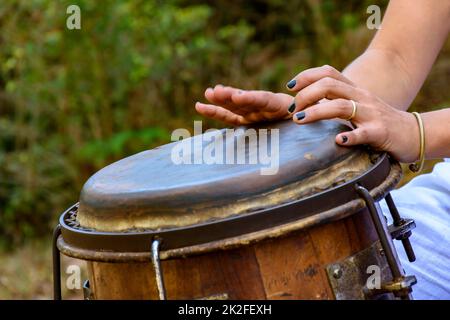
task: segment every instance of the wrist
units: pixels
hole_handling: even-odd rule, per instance
[[[394,154],[397,159],[402,162],[407,163],[412,163],[419,160],[420,154],[420,130],[417,121],[416,117],[411,113],[404,111],[399,111],[402,115],[402,126],[399,122],[399,126],[396,130],[392,130],[399,136],[395,139],[392,139],[392,141],[396,141],[394,145],[396,145]]]

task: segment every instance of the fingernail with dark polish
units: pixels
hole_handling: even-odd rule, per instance
[[[304,119],[306,115],[305,112],[302,111],[295,114],[297,120],[302,120]]]
[[[348,141],[348,137],[344,135],[342,137],[342,143],[346,143]]]
[[[296,107],[296,106],[294,101],[288,109],[288,112],[291,113],[293,113]]]
[[[292,80],[287,83],[287,87],[290,89],[292,89],[296,84],[296,80],[294,79]]]

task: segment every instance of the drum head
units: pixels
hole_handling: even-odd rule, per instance
[[[77,218],[81,226],[101,231],[157,230],[189,226],[229,218],[295,201],[343,183],[365,172],[372,165],[367,151],[362,148],[346,148],[338,146],[335,142],[335,136],[340,132],[349,130],[349,128],[334,121],[324,121],[306,125],[298,125],[289,120],[277,123],[261,125],[252,127],[256,133],[256,144],[251,144],[247,138],[246,143],[239,145],[245,137],[244,133],[235,135],[233,139],[227,138],[225,130],[219,131],[224,153],[234,150],[234,164],[208,164],[202,159],[213,141],[217,141],[217,135],[207,140],[204,135],[169,144],[131,156],[110,165],[99,171],[88,180],[82,189],[79,210]],[[272,158],[271,163],[266,159],[255,164],[249,163],[252,156],[261,151],[264,142],[260,129],[279,129],[278,139],[273,139],[275,133],[270,131],[267,138],[269,154]],[[183,151],[187,148],[192,164],[176,164],[174,160],[174,150]],[[245,155],[245,164],[236,164],[238,151]],[[277,160],[276,147],[270,143],[277,143],[279,147]],[[275,174],[266,174],[273,167],[272,173],[277,170]]]

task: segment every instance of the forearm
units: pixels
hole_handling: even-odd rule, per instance
[[[386,50],[370,48],[350,64],[343,72],[345,76],[355,83],[358,87],[366,89],[382,99],[392,106],[402,110],[407,110],[414,99],[419,89],[416,85],[414,86],[400,58],[394,53]]]
[[[386,11],[381,27],[376,34],[367,51],[358,58],[345,69],[344,74],[359,86],[372,92],[392,106],[402,110],[407,110],[413,100],[423,84],[437,56],[445,41],[450,30],[450,1],[428,0],[391,0]]]
[[[435,158],[441,158],[450,157],[450,108],[442,109],[442,110],[424,113],[421,114],[423,121],[424,125],[425,137],[425,147],[426,145],[425,154],[426,158],[430,159]]]
[[[399,62],[395,62],[394,57],[388,59],[388,53],[376,52],[366,52],[345,69],[344,74],[359,86],[369,90],[392,106],[398,107],[396,108],[406,111],[419,89],[417,86],[413,86],[410,82],[407,75],[402,71]],[[450,108],[421,114],[424,123],[426,151],[424,156],[428,159],[450,157]],[[419,153],[418,136],[413,139],[417,144],[417,156]],[[386,72],[383,70],[391,70],[391,72]],[[391,85],[395,82],[395,86]]]

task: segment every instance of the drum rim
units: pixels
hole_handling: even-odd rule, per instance
[[[226,249],[268,238],[272,238],[287,234],[297,230],[350,216],[365,207],[364,202],[359,197],[355,190],[355,185],[359,184],[370,190],[373,197],[378,200],[386,195],[397,184],[401,177],[401,168],[399,164],[384,153],[379,157],[374,165],[365,173],[345,183],[299,200],[274,207],[260,210],[240,216],[234,216],[226,219],[184,227],[162,230],[153,230],[137,232],[107,232],[74,228],[67,223],[67,216],[74,213],[77,208],[78,204],[73,205],[60,216],[59,222],[62,233],[57,242],[58,248],[66,255],[86,260],[112,262],[135,261],[150,261],[150,252],[151,242],[157,238],[162,239],[162,246],[161,259],[165,259],[207,252],[220,249]],[[302,207],[312,207],[315,203],[320,205],[320,208],[303,216],[294,213],[295,219],[280,219],[286,216],[292,216],[293,211],[300,212]],[[327,200],[325,208],[323,198],[334,192],[334,196]],[[190,235],[189,242],[183,242],[183,238]],[[263,222],[255,227],[253,223],[258,220]],[[239,228],[233,227],[236,221],[240,221]],[[192,236],[203,232],[203,237],[192,237]],[[268,215],[279,219],[267,219]],[[242,223],[242,219],[247,219],[247,223]],[[218,225],[221,232],[217,232]]]

